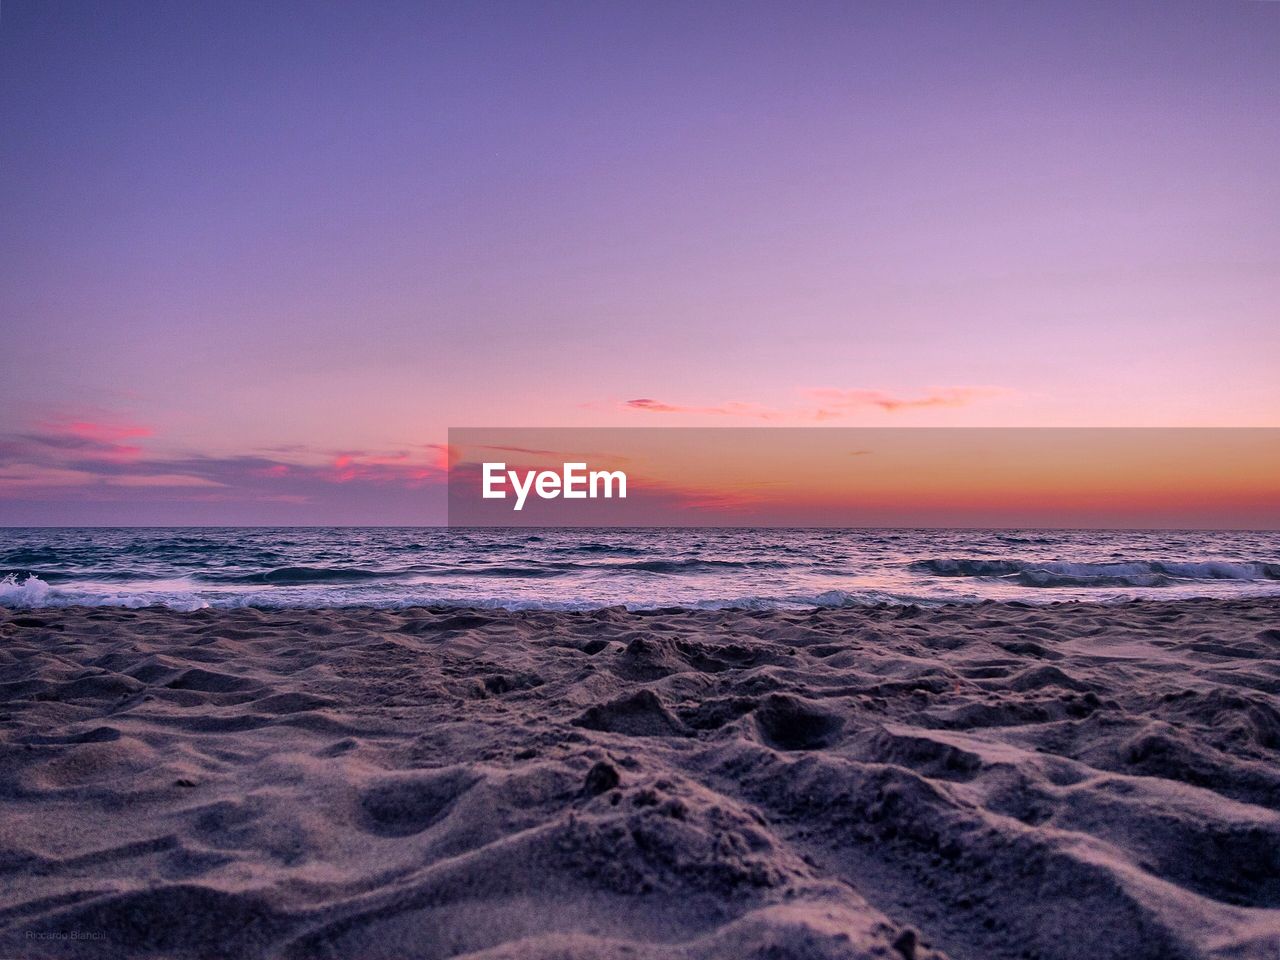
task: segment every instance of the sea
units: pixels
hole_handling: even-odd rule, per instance
[[[186,610],[210,607],[436,606],[575,610],[607,607],[795,609],[876,604],[930,604],[1000,600],[1032,602],[1280,595],[1280,532],[703,528],[620,529],[256,527],[252,528],[0,528],[0,605],[21,608],[74,605],[140,607],[156,604]]]

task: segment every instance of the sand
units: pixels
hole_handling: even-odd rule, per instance
[[[1109,605],[895,607],[787,612],[258,611],[0,610],[0,957],[565,958],[1097,958],[1280,958],[1280,601],[1203,601]]]

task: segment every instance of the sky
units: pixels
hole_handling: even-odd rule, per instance
[[[442,523],[447,428],[489,426],[1280,426],[1280,3],[1252,2],[462,3],[162,3],[5,1],[0,26],[0,524]]]
[[[485,428],[449,430],[448,522],[456,526],[668,526],[1073,529],[1212,529],[1280,531],[1280,428],[882,428],[818,426],[761,428]]]

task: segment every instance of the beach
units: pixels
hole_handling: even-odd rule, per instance
[[[0,957],[719,958],[1264,958],[1280,956],[1280,599],[1245,598],[1107,603],[886,604],[810,610],[213,609],[115,608],[0,609]]]
[[[1280,179],[1280,2],[997,3],[218,2],[0,0],[0,264],[0,960],[1280,960]]]

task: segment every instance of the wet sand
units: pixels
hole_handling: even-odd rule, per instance
[[[892,607],[796,612],[507,612],[440,610],[0,610],[0,957],[567,958],[1096,958],[1280,958],[1280,600]]]

